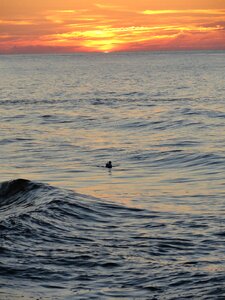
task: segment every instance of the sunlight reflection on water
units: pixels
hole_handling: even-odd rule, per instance
[[[1,114],[1,168],[2,180],[23,177],[46,182],[123,203],[131,203],[159,209],[175,209],[176,204],[168,203],[167,198],[184,198],[188,195],[189,206],[185,201],[177,209],[186,209],[195,205],[197,195],[203,195],[208,206],[211,196],[219,193],[224,195],[223,174],[224,150],[225,141],[223,136],[225,111],[221,86],[224,71],[221,65],[221,56],[208,53],[202,55],[185,53],[181,54],[167,53],[159,55],[142,53],[142,55],[109,54],[102,60],[100,55],[62,56],[37,56],[31,61],[28,56],[12,57],[2,56],[0,63],[6,67],[6,73],[1,77],[2,93],[0,110]],[[101,166],[111,159],[116,166],[110,173]],[[45,68],[46,61],[51,62],[51,68]],[[14,72],[14,66],[21,67],[17,69],[19,73]],[[208,69],[207,75],[204,68]],[[199,80],[204,77],[204,81]]]
[[[41,182],[38,186],[28,182],[27,190],[23,189],[12,199],[13,189],[1,199],[3,206],[0,216],[2,240],[2,287],[1,292],[5,299],[31,298],[69,299],[80,296],[84,299],[117,298],[130,299],[134,296],[138,299],[191,299],[196,295],[201,299],[212,299],[212,295],[224,300],[224,242],[225,230],[223,225],[225,188],[225,129],[224,82],[224,55],[209,52],[183,53],[154,53],[124,54],[92,55],[0,56],[0,66],[5,70],[0,76],[1,93],[0,106],[0,161],[1,181],[24,178]],[[112,170],[105,169],[104,164],[110,160],[114,163]],[[82,194],[73,193],[67,188]]]

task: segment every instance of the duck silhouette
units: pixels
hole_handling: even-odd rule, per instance
[[[105,166],[105,167],[110,169],[114,166],[112,166],[112,162],[110,161],[108,161]]]

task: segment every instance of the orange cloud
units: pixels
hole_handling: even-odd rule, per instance
[[[142,14],[151,15],[169,14],[184,14],[188,15],[192,14],[196,14],[205,15],[203,14],[212,15],[220,15],[224,16],[225,10],[213,9],[189,9],[183,10],[179,9],[181,10],[145,10],[141,12]]]
[[[214,1],[214,9],[212,1],[190,0],[188,10],[180,1],[168,0],[166,6],[162,7],[154,2],[141,0],[128,2],[116,0],[111,0],[105,4],[88,0],[75,4],[73,0],[68,0],[67,5],[58,0],[41,0],[37,3],[33,4],[21,0],[24,5],[23,9],[9,11],[8,6],[13,7],[5,1],[5,13],[0,12],[0,53],[35,52],[51,52],[98,51],[102,52],[119,51],[156,50],[197,49],[225,49],[225,3],[222,7],[222,1]],[[30,13],[26,12],[29,7]],[[11,0],[15,5],[15,0]]]
[[[34,23],[31,21],[15,20],[0,20],[0,26],[1,24],[8,25],[18,25],[16,26],[23,25],[30,25]]]

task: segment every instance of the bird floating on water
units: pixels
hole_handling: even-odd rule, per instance
[[[108,161],[105,166],[107,168],[111,169],[112,167],[112,162],[110,161]]]

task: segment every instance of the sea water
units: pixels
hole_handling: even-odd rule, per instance
[[[210,52],[156,52],[44,55],[0,55],[0,167],[2,184],[0,190],[0,299],[186,299],[225,299],[225,227],[224,223],[225,199],[225,51]],[[110,170],[103,167],[110,159],[114,167]]]

